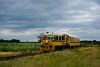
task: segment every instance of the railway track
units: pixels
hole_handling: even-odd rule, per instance
[[[13,56],[1,57],[0,56],[0,61],[9,60],[20,58],[28,56],[32,56],[43,53],[44,52],[38,51],[34,51],[31,53],[24,53],[17,55]]]

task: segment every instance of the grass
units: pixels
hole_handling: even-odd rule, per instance
[[[63,51],[58,51],[49,53],[45,53],[40,55],[31,56],[17,59],[16,60],[2,61],[0,63],[0,67],[99,67],[100,65],[100,47],[82,47],[84,48],[74,49],[67,49]]]
[[[3,57],[14,56],[22,54],[22,52],[0,52],[0,57]]]
[[[40,45],[39,43],[0,43],[0,52],[30,52],[34,50],[39,49]]]

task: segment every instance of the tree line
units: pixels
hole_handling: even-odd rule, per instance
[[[1,39],[0,38],[0,43],[20,43],[20,40],[16,39],[7,40]]]
[[[23,42],[17,39],[6,40],[4,39],[0,39],[0,43],[39,43],[37,42],[33,42],[27,41]]]
[[[92,40],[94,41],[87,40],[84,40],[80,41],[81,46],[90,46],[99,45],[100,47],[100,41]]]

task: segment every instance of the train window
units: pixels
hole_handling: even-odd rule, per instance
[[[47,36],[43,36],[44,41],[46,38],[47,40]]]
[[[64,36],[62,36],[62,40],[63,42],[68,40],[67,39],[65,36]]]
[[[58,41],[58,36],[55,36],[54,39],[56,41]]]
[[[62,41],[62,37],[60,35],[59,40],[60,41]]]
[[[49,39],[50,40],[54,40],[54,36],[38,36],[39,41],[40,40],[44,40]]]
[[[62,40],[65,40],[65,36],[62,36]]]
[[[50,40],[54,40],[54,36],[48,36],[49,41]]]

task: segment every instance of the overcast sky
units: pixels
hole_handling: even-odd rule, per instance
[[[76,36],[80,38],[82,40],[100,40],[100,0],[0,0],[0,39],[20,39],[22,41],[26,41],[26,40],[30,41],[34,41],[38,40],[36,39],[39,34],[39,33],[52,32],[59,34],[68,34],[72,36]]]

